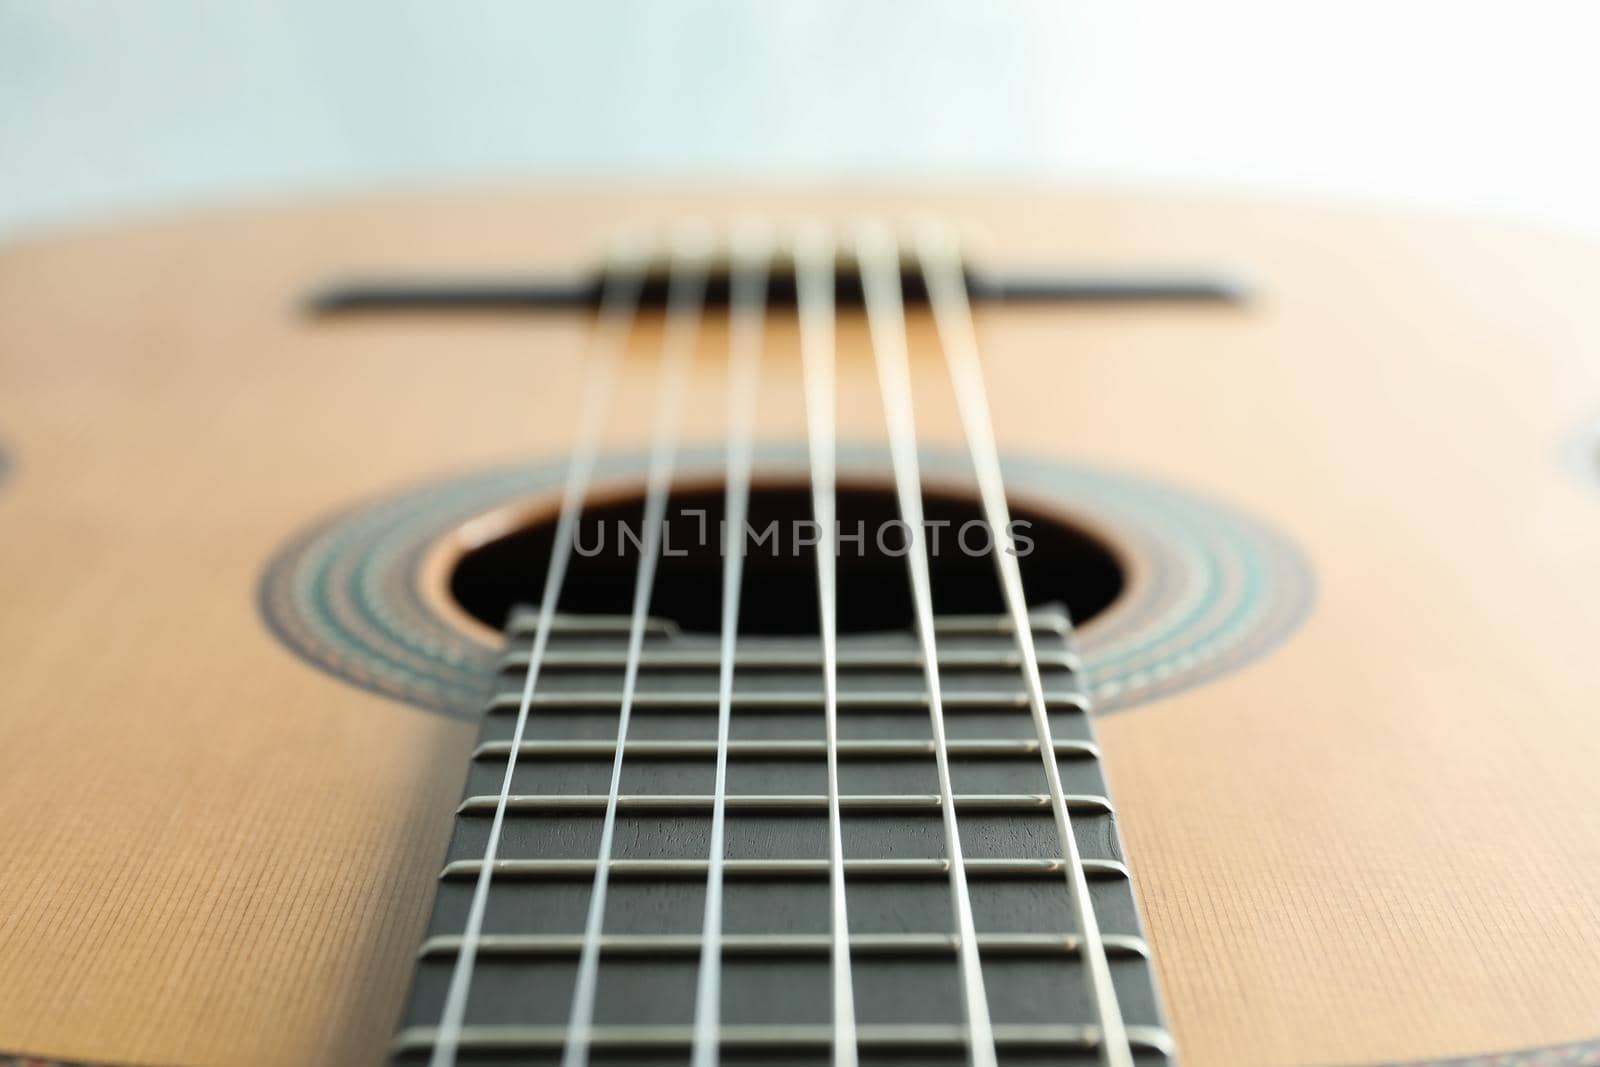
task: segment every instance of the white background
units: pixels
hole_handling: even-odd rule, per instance
[[[1405,202],[1536,218],[1600,233],[1600,3],[1301,3],[1234,0],[1074,3],[1021,0],[594,0],[512,3],[285,0],[263,3],[0,0],[0,237],[189,204],[466,180],[697,177],[800,181],[857,179],[1182,184]]]

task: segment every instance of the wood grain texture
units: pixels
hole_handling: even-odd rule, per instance
[[[1237,263],[1261,282],[1252,308],[1010,308],[982,314],[985,355],[1003,448],[1135,470],[1228,500],[1297,538],[1319,573],[1317,610],[1293,641],[1244,671],[1103,722],[1100,730],[1178,1044],[1189,1065],[1370,1063],[1574,1041],[1600,1035],[1600,787],[1597,782],[1600,497],[1574,475],[1562,443],[1600,404],[1600,249],[1568,238],[1475,222],[1217,200],[1053,194],[768,196],[614,192],[422,197],[227,213],[61,237],[0,251],[0,438],[12,464],[0,494],[0,1048],[64,1058],[152,1064],[375,1062],[382,1057],[409,975],[473,728],[379,699],[314,671],[272,641],[251,598],[264,561],[306,522],[363,497],[440,474],[561,451],[574,429],[581,322],[574,317],[400,318],[316,325],[292,313],[306,287],[348,268],[476,272],[570,267],[619,217],[932,211],[988,228],[995,258],[1015,263]],[[841,428],[851,437],[882,436],[863,325],[849,317],[841,330]],[[777,440],[803,435],[792,328],[777,323],[763,386],[762,433]],[[925,320],[913,322],[920,424],[929,439],[959,445],[961,433]],[[648,433],[650,326],[612,421],[611,444],[634,448]],[[712,326],[692,389],[693,437],[720,434],[722,329]]]

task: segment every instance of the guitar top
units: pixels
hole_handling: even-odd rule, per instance
[[[1600,1065],[1600,656],[1600,302],[1600,250],[1575,238],[1485,222],[1234,199],[1044,193],[737,195],[706,193],[441,195],[234,211],[59,236],[0,249],[0,1029],[0,1056],[95,1064],[799,1064]]]

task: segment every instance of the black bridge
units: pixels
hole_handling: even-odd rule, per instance
[[[597,308],[601,298],[602,278],[590,276],[465,280],[351,279],[332,283],[309,296],[307,309],[315,315],[407,311],[554,311]],[[1031,274],[994,274],[968,270],[966,276],[969,298],[976,303],[1186,303],[1239,304],[1248,297],[1248,289],[1242,281],[1219,272],[1055,272]],[[794,307],[797,299],[795,275],[779,261],[770,275],[767,299],[770,306]],[[863,297],[859,272],[842,263],[835,276],[836,300],[840,306],[862,306]],[[724,265],[709,274],[704,301],[707,306],[727,306],[730,293],[730,271]],[[640,296],[641,307],[664,307],[668,286],[665,272],[648,275]],[[901,287],[907,303],[926,303],[927,290],[919,271],[905,270]]]

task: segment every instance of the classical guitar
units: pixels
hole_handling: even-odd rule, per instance
[[[19,1060],[103,1064],[646,1064],[1559,1065],[1600,1064],[1600,422],[1600,251],[1578,239],[1484,222],[1226,200],[1077,195],[638,195],[544,192],[307,205],[143,222],[19,243],[0,252],[0,856],[0,1048]]]

